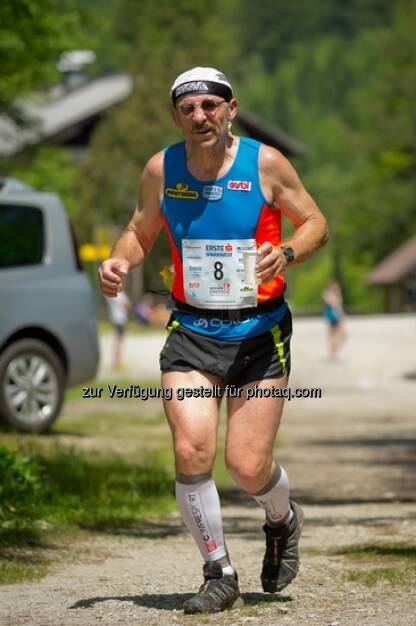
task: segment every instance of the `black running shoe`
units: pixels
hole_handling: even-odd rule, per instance
[[[197,593],[183,604],[184,614],[207,613],[219,612],[242,604],[238,582],[237,572],[233,575],[223,575],[222,569],[220,564],[216,562],[208,562],[204,564],[203,570],[204,582]]]
[[[303,512],[299,505],[290,501],[290,505],[293,512],[293,516],[289,524],[283,525],[280,527],[271,527],[266,524],[263,527],[266,537],[266,548],[261,575],[262,586],[264,591],[270,593],[280,591],[290,583],[296,576],[298,572],[300,560],[299,555],[299,541],[303,524]]]

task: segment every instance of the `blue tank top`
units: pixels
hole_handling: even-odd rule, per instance
[[[259,247],[265,240],[279,246],[281,238],[281,215],[279,209],[269,204],[265,198],[260,185],[258,165],[260,142],[240,136],[237,153],[229,170],[224,176],[208,181],[197,180],[187,169],[185,142],[178,143],[166,149],[164,157],[165,186],[162,207],[164,223],[170,242],[175,270],[175,279],[172,292],[175,298],[183,302],[187,301],[185,293],[182,258],[182,239],[231,240],[254,239]],[[266,333],[281,320],[288,306],[284,304],[273,312],[263,313],[241,322],[222,321],[218,318],[201,317],[194,313],[174,312],[175,317],[181,324],[195,332],[222,340],[236,341]],[[258,289],[258,303],[280,296],[284,289],[284,276],[278,276],[266,285],[260,285]]]

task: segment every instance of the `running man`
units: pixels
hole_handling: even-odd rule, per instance
[[[173,119],[186,140],[156,154],[148,161],[141,179],[138,206],[115,246],[111,256],[98,271],[104,295],[116,296],[128,271],[142,263],[163,227],[169,235],[175,272],[172,292],[174,307],[168,326],[168,336],[160,357],[163,387],[175,389],[234,389],[235,394],[225,392],[228,414],[225,454],[227,468],[238,484],[264,508],[266,549],[261,574],[263,590],[272,593],[281,590],[295,578],[299,567],[299,541],[303,517],[301,508],[289,498],[289,481],[285,471],[272,455],[284,401],[277,397],[247,399],[248,388],[284,388],[287,384],[290,366],[291,315],[284,297],[286,267],[304,261],[327,242],[326,220],[281,152],[255,141],[233,135],[230,128],[239,108],[228,79],[217,69],[196,67],[178,76],[171,89]],[[165,401],[165,410],[172,433],[176,468],[176,493],[179,510],[202,555],[204,581],[197,593],[183,604],[185,613],[217,612],[236,605],[240,595],[237,574],[225,545],[219,497],[211,474],[216,454],[220,398],[213,396],[176,398],[175,390],[171,401]],[[295,225],[294,234],[282,242],[281,231],[282,213]],[[255,254],[255,275],[249,270],[251,254]]]

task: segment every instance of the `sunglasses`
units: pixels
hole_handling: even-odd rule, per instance
[[[218,108],[226,101],[224,99],[218,100],[208,98],[203,100],[200,104],[185,103],[176,107],[184,116],[188,116],[192,115],[197,107],[199,107],[206,113],[215,113]]]

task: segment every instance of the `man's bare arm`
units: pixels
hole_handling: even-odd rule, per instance
[[[129,223],[117,241],[112,251],[110,258],[103,262],[98,272],[102,291],[105,295],[114,296],[122,289],[122,279],[130,270],[142,263],[145,257],[150,251],[160,231],[162,225],[161,202],[163,183],[163,153],[159,153],[150,159],[145,168],[140,183],[138,204]]]
[[[296,172],[287,159],[279,151],[263,145],[260,157],[260,172],[261,182],[267,198],[271,202],[294,224],[295,230],[293,234],[282,242],[280,246],[289,246],[293,248],[295,255],[295,260],[292,264],[301,262],[309,257],[327,242],[329,234],[326,220],[316,204],[304,187]],[[285,269],[287,262],[280,247],[276,247],[269,243],[265,243],[259,249],[259,254],[264,256],[257,266],[257,270],[265,282]]]

